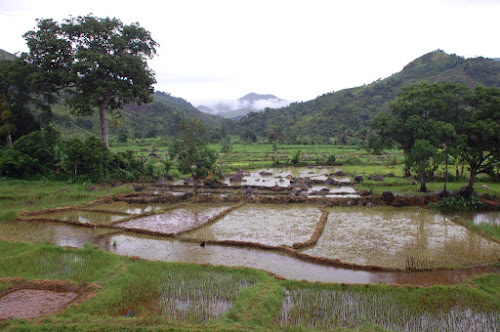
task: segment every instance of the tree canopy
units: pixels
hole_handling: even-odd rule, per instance
[[[92,114],[97,108],[100,114],[102,141],[109,147],[106,111],[114,111],[131,102],[142,103],[149,102],[155,80],[153,71],[148,67],[146,60],[154,56],[158,45],[151,37],[150,33],[137,23],[126,25],[116,18],[98,18],[91,15],[68,18],[61,24],[51,19],[38,20],[36,29],[28,32],[24,35],[30,51],[23,57],[40,70],[38,80],[43,80],[55,90],[62,90],[69,95],[67,102],[75,113],[82,115]]]
[[[430,173],[436,160],[440,158],[438,149],[444,151],[445,156],[441,158],[448,158],[448,154],[454,154],[468,163],[470,167],[470,178],[468,186],[472,190],[476,174],[490,170],[498,155],[500,144],[500,89],[477,86],[473,92],[465,85],[454,83],[435,84],[421,83],[416,83],[403,88],[391,105],[391,113],[381,113],[372,120],[372,128],[375,133],[372,146],[386,144],[391,141],[397,142],[403,149],[406,155],[407,169],[413,169],[419,174],[421,182],[421,191],[426,191],[425,174]]]

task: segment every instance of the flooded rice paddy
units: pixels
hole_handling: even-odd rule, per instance
[[[475,225],[485,224],[494,225],[500,225],[500,212],[496,211],[490,211],[486,212],[468,213],[463,213],[459,215],[465,219],[471,220]]]
[[[191,204],[181,208],[177,208],[163,213],[151,215],[123,222],[116,224],[116,227],[131,229],[138,229],[145,230],[157,233],[170,234],[174,234],[187,231],[201,226],[209,221],[221,213],[232,207],[229,205],[223,205],[217,206],[206,204]]]
[[[395,297],[385,292],[369,293],[352,290],[322,290],[299,288],[299,289],[286,289],[283,299],[281,312],[277,323],[283,326],[297,325],[321,329],[346,328],[354,328],[360,325],[376,324],[386,329],[402,331],[496,331],[500,323],[500,315],[496,310],[488,309],[474,309],[464,306],[455,306],[433,312],[419,306],[413,305],[407,301],[403,302],[396,302]]]
[[[291,246],[295,243],[300,243],[309,240],[315,229],[321,215],[320,209],[316,206],[298,205],[276,206],[278,205],[253,205],[247,205],[235,210],[221,219],[216,223],[189,233],[185,234],[184,237],[190,239],[196,239],[200,241],[229,241],[248,242],[273,246],[287,245]]]
[[[101,236],[95,243],[102,249],[126,256],[137,256],[145,259],[172,262],[183,262],[199,264],[220,265],[235,267],[246,267],[260,269],[290,279],[317,282],[331,282],[351,284],[398,284],[427,286],[441,284],[449,285],[463,282],[478,274],[490,272],[500,272],[500,268],[490,267],[483,267],[455,270],[443,270],[407,272],[366,271],[320,264],[300,259],[276,252],[257,249],[218,245],[207,245],[203,248],[197,243],[192,243],[137,234],[111,234]]]
[[[32,219],[53,220],[86,224],[106,224],[119,221],[125,219],[128,215],[124,213],[120,214],[110,211],[109,213],[81,210],[70,210],[68,211],[57,211],[44,214],[40,214],[31,216],[24,217],[23,219]]]
[[[422,270],[435,268],[441,266],[470,266],[497,262],[500,258],[500,244],[488,240],[451,221],[448,217],[426,210],[418,208],[391,208],[387,207],[363,208],[335,208],[329,209],[329,216],[324,231],[316,246],[303,251],[307,255],[332,259],[337,259],[344,263],[365,266],[372,266],[397,269]]]
[[[426,285],[459,283],[475,275],[489,271],[498,272],[497,267],[480,267],[497,263],[500,256],[500,246],[453,222],[446,216],[419,208],[357,207],[328,208],[328,217],[322,234],[317,228],[323,213],[319,206],[304,204],[275,205],[248,204],[241,206],[226,204],[129,204],[122,202],[85,207],[77,210],[26,216],[21,220],[0,223],[0,240],[52,243],[63,246],[81,247],[88,242],[114,253],[161,261],[249,267],[264,270],[290,279],[347,283],[373,283]],[[64,224],[65,218],[57,219],[53,216],[79,216],[87,211],[86,222],[96,226],[88,227]],[[139,235],[141,230],[168,235],[183,232],[178,238]],[[303,243],[309,243],[306,249],[294,251],[290,247]],[[117,216],[128,220],[122,222],[105,218]],[[434,268],[451,266],[461,268],[454,270]],[[401,271],[370,271],[374,269],[393,269]]]
[[[256,281],[249,278],[243,278],[230,273],[226,273],[214,271],[197,271],[193,273],[182,271],[163,270],[157,284],[157,291],[150,306],[156,312],[173,320],[177,320],[197,322],[215,319],[232,308],[234,302],[237,298],[241,289],[248,287],[256,283]]]

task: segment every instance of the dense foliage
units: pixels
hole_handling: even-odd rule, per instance
[[[402,147],[406,156],[406,166],[408,170],[413,170],[419,175],[421,184],[420,191],[426,192],[425,178],[427,174],[432,174],[438,165],[444,161],[447,166],[449,156],[462,160],[470,166],[470,178],[468,186],[472,191],[475,180],[475,176],[479,173],[493,173],[493,166],[499,163],[500,135],[500,88],[477,86],[473,92],[465,85],[454,83],[439,84],[417,83],[403,88],[392,104],[390,113],[382,113],[376,116],[372,122],[372,127],[374,135],[372,146],[386,144],[394,141]]]
[[[92,114],[96,108],[99,109],[103,142],[109,147],[106,112],[120,109],[125,103],[136,102],[140,103],[149,102],[155,81],[153,72],[147,66],[146,59],[152,57],[156,52],[157,43],[151,38],[150,33],[136,23],[125,25],[117,18],[98,18],[91,15],[68,18],[61,24],[51,19],[38,20],[36,30],[27,32],[25,36],[30,52],[23,57],[40,70],[43,79],[54,88],[63,89],[69,96],[65,102],[78,114]]]

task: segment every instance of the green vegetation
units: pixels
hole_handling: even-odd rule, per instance
[[[452,287],[436,286],[425,288],[376,285],[350,285],[308,283],[292,281],[279,281],[259,271],[249,269],[200,266],[184,264],[137,261],[107,253],[88,246],[83,249],[67,249],[50,245],[11,243],[0,240],[0,278],[11,277],[21,277],[26,280],[39,279],[67,280],[79,285],[95,283],[101,286],[95,296],[78,305],[71,306],[62,312],[34,323],[23,320],[5,320],[0,323],[0,328],[5,331],[24,330],[47,330],[62,329],[81,330],[166,329],[199,331],[210,330],[288,330],[296,327],[302,330],[340,328],[358,329],[369,326],[370,330],[383,328],[398,329],[405,323],[411,328],[438,327],[442,328],[479,327],[487,330],[498,324],[500,277],[495,274],[484,275],[468,283]],[[12,286],[7,282],[0,282],[0,289],[7,290]],[[470,320],[470,314],[477,318]]]
[[[0,221],[12,219],[16,217],[17,213],[29,210],[38,210],[58,207],[70,205],[87,203],[105,195],[111,195],[123,192],[129,192],[131,189],[127,187],[121,187],[111,188],[108,186],[91,187],[87,184],[70,183],[61,181],[45,180],[17,180],[0,178],[0,186],[2,189],[0,195]]]
[[[106,147],[109,147],[106,112],[120,109],[124,104],[134,102],[142,103],[150,101],[150,95],[153,90],[152,86],[155,82],[153,71],[148,68],[145,58],[151,58],[156,52],[157,43],[152,39],[149,32],[135,23],[126,26],[119,19],[101,18],[89,15],[67,19],[61,24],[51,19],[38,20],[36,30],[27,32],[24,36],[30,51],[24,57],[39,70],[38,81],[47,80],[54,91],[62,90],[70,96],[66,101],[72,110],[79,114],[92,114],[95,108],[99,109],[102,134],[102,139]]]
[[[396,142],[403,148],[406,158],[405,164],[408,170],[414,170],[420,176],[420,191],[427,191],[425,177],[432,174],[440,164],[445,163],[447,172],[450,157],[460,161],[468,165],[470,170],[468,189],[472,193],[476,175],[480,173],[487,173],[494,176],[494,166],[498,164],[500,128],[500,89],[477,86],[473,94],[467,86],[454,83],[436,84],[419,83],[402,88],[396,99],[391,105],[391,114],[381,113],[375,117],[372,125],[375,135],[375,142]],[[448,176],[445,175],[445,189]]]

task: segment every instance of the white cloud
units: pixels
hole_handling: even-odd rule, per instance
[[[157,90],[167,91],[193,102],[205,99],[235,99],[251,91],[264,91],[291,101],[308,100],[327,92],[360,85],[391,75],[416,58],[437,48],[468,57],[477,56],[500,57],[500,44],[495,42],[500,2],[495,0],[432,0],[410,1],[384,0],[377,1],[365,0],[346,1],[248,0],[173,0],[144,2],[139,5],[132,0],[112,1],[17,0],[0,2],[0,28],[3,32],[1,48],[11,52],[27,50],[21,35],[34,27],[36,18],[52,18],[60,20],[71,15],[84,15],[92,11],[96,16],[114,16],[126,23],[137,21],[148,30],[160,45],[159,54],[149,65],[157,74]]]

